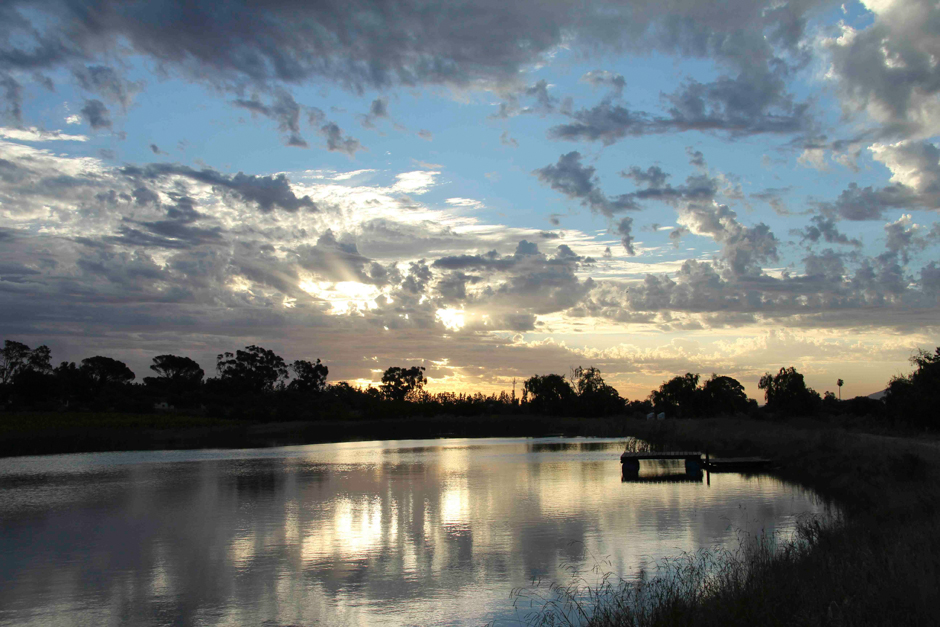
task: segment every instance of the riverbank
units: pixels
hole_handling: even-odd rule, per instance
[[[252,422],[170,414],[143,415],[108,413],[23,413],[19,414],[0,414],[0,457],[72,453],[138,450],[167,450],[217,448],[253,448],[349,441],[438,438],[443,437],[541,437],[553,435],[611,437],[623,436],[629,420],[622,418],[567,418],[526,415],[501,416],[489,415],[462,417],[448,416],[281,422]]]
[[[938,625],[937,592],[940,588],[940,452],[937,441],[851,433],[814,424],[777,424],[725,419],[691,421],[639,422],[630,424],[629,433],[660,448],[707,450],[715,456],[761,455],[773,458],[780,465],[775,475],[807,486],[838,504],[845,519],[829,526],[809,522],[801,527],[798,540],[780,548],[758,538],[743,542],[738,551],[704,553],[671,561],[668,576],[640,583],[607,583],[593,589],[556,587],[556,604],[533,618],[532,624],[547,625],[635,626],[812,625]],[[577,598],[587,615],[572,623],[554,608]]]

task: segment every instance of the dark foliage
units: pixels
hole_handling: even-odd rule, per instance
[[[734,378],[714,374],[699,387],[698,383],[700,378],[699,374],[687,373],[663,383],[659,389],[652,392],[649,401],[656,412],[663,412],[672,417],[703,417],[719,415],[731,415],[755,410],[754,403],[747,398],[742,384]]]
[[[733,378],[714,374],[702,382],[698,373],[687,373],[666,381],[646,399],[627,400],[605,382],[598,367],[575,367],[568,378],[559,374],[534,375],[523,382],[521,398],[517,397],[515,381],[511,393],[505,391],[495,394],[439,392],[429,394],[424,388],[428,381],[421,366],[387,368],[378,387],[357,388],[345,382],[328,384],[329,367],[320,360],[297,360],[290,364],[272,351],[255,345],[218,355],[218,377],[206,379],[202,367],[189,357],[167,354],[154,357],[150,369],[159,376],[145,378],[143,384],[135,384],[135,374],[122,362],[102,355],[83,359],[79,365],[67,361],[52,369],[50,350],[44,346],[33,349],[21,343],[6,339],[0,358],[0,406],[9,410],[154,412],[161,410],[228,419],[262,421],[335,420],[374,420],[440,416],[520,416],[525,414],[592,418],[608,416],[644,417],[653,412],[686,419],[730,414],[786,419],[823,413],[833,424],[935,429],[935,409],[940,403],[940,346],[934,352],[920,351],[911,360],[916,369],[911,374],[890,380],[885,402],[861,396],[843,401],[828,391],[824,398],[806,386],[803,376],[793,368],[783,368],[775,375],[765,374],[759,382],[768,402],[763,411],[745,395],[743,385]]]
[[[288,369],[284,360],[272,351],[252,344],[243,350],[237,350],[235,354],[228,352],[218,355],[217,360],[217,371],[221,382],[231,389],[246,392],[258,393],[274,391],[280,383],[288,377]]]
[[[759,388],[765,391],[765,395],[768,410],[785,415],[813,415],[822,407],[822,400],[816,391],[806,386],[803,375],[797,372],[795,368],[782,368],[775,376],[767,373],[759,380]]]
[[[936,428],[940,422],[937,409],[940,404],[940,347],[936,347],[934,354],[920,349],[911,359],[911,363],[917,368],[908,376],[896,376],[890,380],[885,398],[885,403],[889,412],[900,422],[922,428]]]
[[[424,374],[425,368],[418,366],[408,368],[390,367],[383,373],[381,391],[385,399],[392,401],[403,402],[412,394],[422,390],[426,382]]]

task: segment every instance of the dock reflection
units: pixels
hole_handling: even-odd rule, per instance
[[[701,468],[697,465],[671,461],[647,461],[642,464],[622,464],[622,470],[621,479],[622,483],[654,484],[659,483],[702,483],[704,474]]]

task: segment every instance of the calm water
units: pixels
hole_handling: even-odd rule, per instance
[[[0,625],[445,625],[515,624],[510,591],[535,579],[568,581],[568,565],[588,569],[605,559],[604,569],[628,577],[659,558],[698,548],[737,543],[736,532],[787,532],[800,514],[825,510],[809,491],[770,478],[723,474],[692,481],[649,481],[649,475],[682,473],[684,467],[643,466],[639,482],[621,482],[619,458],[625,440],[549,438],[399,441],[333,444],[258,450],[90,454],[0,460]]]

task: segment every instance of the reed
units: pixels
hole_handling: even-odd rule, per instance
[[[719,419],[635,425],[634,434],[656,446],[708,449],[715,454],[763,454],[782,463],[777,475],[801,482],[834,499],[845,515],[829,522],[811,519],[800,522],[793,539],[783,542],[767,537],[742,537],[736,550],[705,550],[662,561],[654,575],[622,580],[597,570],[592,581],[578,575],[567,585],[536,586],[515,592],[518,609],[528,605],[531,609],[521,613],[523,624],[541,627],[792,625],[936,625],[940,579],[940,481],[940,449],[935,441],[822,431],[804,422],[784,425]]]

